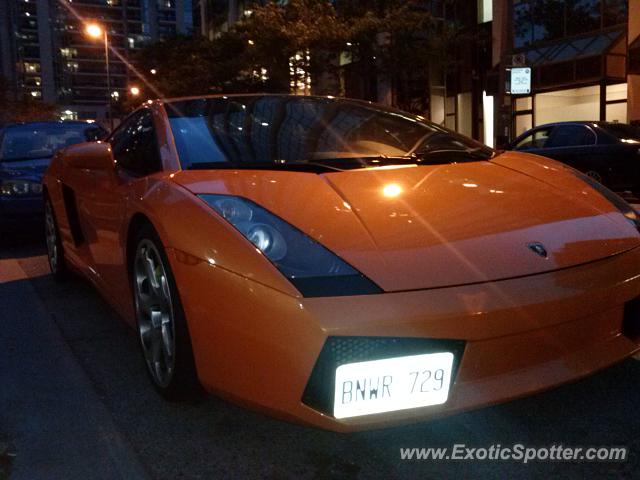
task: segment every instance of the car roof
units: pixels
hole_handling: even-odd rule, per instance
[[[576,121],[569,121],[553,122],[545,124],[539,125],[528,130],[531,130],[540,128],[557,126],[566,125],[577,125],[596,126],[598,127],[608,125],[629,125],[625,123],[601,121],[597,120],[591,121],[578,120]]]
[[[218,94],[212,94],[188,96],[179,97],[163,98],[152,100],[148,100],[139,106],[141,107],[147,105],[157,104],[166,105],[185,101],[222,98],[245,98],[280,97],[284,97],[304,99],[329,100],[340,102],[347,102],[353,104],[358,104],[363,106],[374,107],[377,109],[394,113],[400,113],[406,115],[410,115],[421,121],[429,121],[420,115],[410,113],[397,108],[366,100],[344,97],[328,95],[299,95],[283,93],[241,93],[225,94],[222,93]]]
[[[324,96],[318,95],[299,95],[283,93],[240,93],[226,94],[220,93],[218,94],[213,94],[199,95],[175,97],[158,99],[154,100],[155,102],[166,103],[170,103],[182,101],[204,99],[224,98],[245,97],[270,97],[268,96],[279,97],[306,98],[339,100],[356,101],[371,104],[373,102],[329,95]]]
[[[78,125],[95,126],[99,126],[99,125],[78,120],[59,120],[57,121],[44,121],[22,122],[18,122],[5,124],[1,127],[3,128],[21,126],[34,126],[59,125]]]

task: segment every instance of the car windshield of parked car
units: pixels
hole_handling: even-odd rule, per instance
[[[0,140],[0,161],[13,161],[53,157],[56,151],[70,145],[100,138],[104,133],[103,129],[96,125],[83,124],[50,123],[52,124],[29,124],[8,126],[2,132]]]
[[[632,126],[634,125],[609,123],[610,124],[601,124],[601,126],[604,130],[613,135],[620,140],[626,143],[640,143],[640,127]]]
[[[166,107],[182,168],[213,168],[229,166],[306,164],[343,165],[346,160],[359,160],[377,158],[413,161],[417,158],[435,157],[429,154],[460,152],[468,154],[469,159],[490,158],[494,151],[479,143],[408,113],[379,107],[364,102],[315,97],[271,96],[222,97],[170,102]],[[455,154],[449,158],[460,159]]]

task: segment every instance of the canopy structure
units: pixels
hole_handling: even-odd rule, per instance
[[[591,83],[605,79],[619,79],[623,81],[626,75],[626,32],[620,28],[572,38],[564,38],[560,41],[549,43],[519,52],[525,56],[526,65],[533,68],[533,85],[539,89],[557,88],[563,86]]]

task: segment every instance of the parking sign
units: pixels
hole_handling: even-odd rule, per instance
[[[521,68],[512,68],[511,72],[510,93],[515,95],[522,94],[531,94],[531,68],[527,67]]]

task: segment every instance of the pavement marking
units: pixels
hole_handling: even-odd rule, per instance
[[[0,283],[4,283],[9,282],[20,280],[24,280],[28,278],[28,276],[19,265],[17,261],[12,259],[10,260],[0,260]]]

